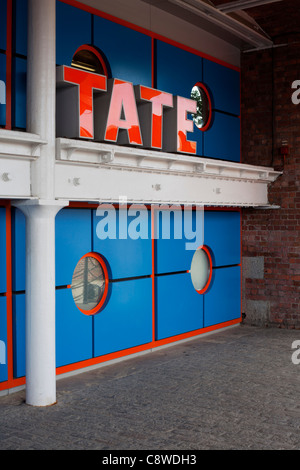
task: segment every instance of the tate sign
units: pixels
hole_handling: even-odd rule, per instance
[[[197,154],[197,142],[188,139],[187,133],[194,131],[194,123],[191,114],[197,114],[197,100],[185,98],[145,86],[139,85],[135,86],[131,83],[120,79],[109,79],[105,76],[66,66],[59,66],[57,70],[57,136],[62,137],[91,139],[95,141],[137,146],[153,149],[190,154]]]

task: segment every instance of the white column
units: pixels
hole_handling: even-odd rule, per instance
[[[26,350],[26,403],[35,406],[46,406],[56,403],[56,374],[55,351],[55,216],[64,204],[58,201],[35,200],[22,202],[16,205],[26,215]]]
[[[28,0],[28,46],[27,79],[27,131],[40,136],[47,144],[42,146],[40,158],[36,162],[32,163],[32,195],[37,197],[50,200],[54,198],[55,141],[56,136],[55,131],[56,126],[55,121],[56,95],[56,0]]]
[[[55,140],[56,62],[56,0],[28,0],[28,50],[27,73],[27,131],[38,135],[46,143],[41,146],[40,157],[31,164],[31,184],[33,200],[21,202],[17,204],[26,216],[26,403],[35,406],[45,406],[54,404],[56,400],[55,328],[55,215],[66,203],[54,200]]]

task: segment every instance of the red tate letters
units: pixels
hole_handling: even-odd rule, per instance
[[[193,132],[194,128],[193,120],[188,117],[188,113],[196,114],[197,110],[197,104],[195,100],[177,96],[141,85],[134,87],[132,83],[118,79],[109,79],[105,76],[65,66],[57,67],[57,135],[62,137],[94,139],[103,142],[112,142],[120,144],[127,144],[168,151],[196,154],[196,142],[187,140],[187,132]]]

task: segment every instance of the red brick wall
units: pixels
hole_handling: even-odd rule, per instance
[[[244,301],[243,310],[246,314],[246,322],[294,328],[300,328],[300,174],[300,105],[293,105],[291,98],[293,91],[291,85],[294,80],[300,80],[300,34],[280,36],[276,42],[285,45],[262,51],[243,53],[241,61],[242,77],[241,103],[242,131],[242,162],[252,164],[270,166],[284,173],[269,187],[269,202],[275,205],[279,205],[281,209],[264,210],[244,209],[243,214],[242,232],[243,256],[247,260],[259,257],[264,260],[263,276],[258,276],[245,272],[244,287]],[[289,152],[285,159],[280,153],[280,148],[284,140],[288,142]],[[261,317],[261,322],[256,320]]]

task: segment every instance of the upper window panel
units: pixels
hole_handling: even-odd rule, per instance
[[[164,91],[187,98],[190,98],[191,89],[194,84],[203,80],[202,73],[202,68],[203,60],[200,56],[162,41],[157,41],[156,56],[157,82],[157,88]]]
[[[6,5],[6,0],[0,0],[0,49],[6,50]]]
[[[15,25],[14,26],[15,31],[14,46],[14,52],[22,55],[27,56],[27,20],[28,0],[15,0],[14,5],[14,21]]]
[[[213,98],[213,109],[238,116],[240,115],[240,73],[232,68],[223,66],[223,65],[204,59],[203,62],[203,81],[208,85]]]
[[[135,85],[139,85],[152,86],[152,42],[151,37],[138,31],[98,16],[94,16],[94,40],[93,44],[100,49],[108,60],[112,77],[131,82]]]
[[[203,60],[202,57],[180,48],[162,41],[157,41],[156,54],[156,71],[157,89],[170,93],[175,96],[179,96],[190,99],[192,87],[199,82],[203,82],[202,71]],[[195,124],[193,133],[187,133],[187,139],[197,143],[197,155],[203,155],[203,132],[199,131]],[[187,119],[191,119],[190,113]]]
[[[57,65],[70,65],[75,51],[83,44],[92,44],[92,15],[84,10],[75,7],[59,1],[57,2],[56,17],[56,59]]]

